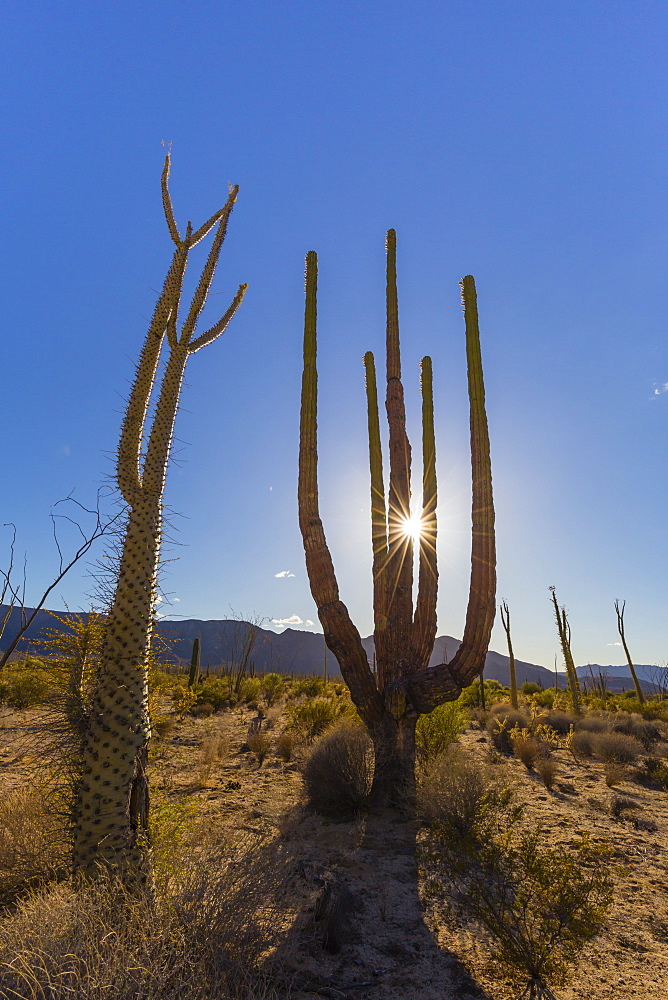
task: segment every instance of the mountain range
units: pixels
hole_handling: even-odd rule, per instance
[[[214,670],[225,664],[237,663],[246,655],[258,673],[271,671],[300,674],[324,673],[325,656],[329,677],[339,675],[338,664],[333,655],[325,646],[322,634],[288,628],[279,633],[239,620],[198,620],[168,621],[160,619],[156,630],[164,643],[164,652],[159,650],[159,658],[170,664],[185,667],[189,663],[194,637],[200,637],[202,668]],[[49,630],[60,628],[58,618],[64,621],[80,617],[71,612],[52,612],[42,609],[17,648],[22,654],[42,655],[46,650],[44,643]],[[591,673],[598,679],[599,673],[603,675],[610,690],[618,691],[632,686],[628,666],[592,664],[576,668],[581,681],[591,688]],[[554,686],[555,672],[540,665],[516,659],[517,684],[530,680],[544,687]],[[495,679],[506,686],[509,682],[509,661],[507,655],[490,650],[486,657],[484,675],[486,679]],[[649,692],[660,686],[668,686],[668,668],[637,664],[636,669],[644,689]],[[440,636],[436,639],[429,666],[452,661],[461,641],[451,636]],[[0,648],[6,648],[20,628],[21,612],[15,608],[11,613],[0,641]],[[371,663],[374,652],[373,635],[361,640]],[[566,675],[561,671],[557,674],[559,687],[566,688]],[[0,622],[7,609],[0,605]]]

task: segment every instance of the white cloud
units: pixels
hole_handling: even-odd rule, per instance
[[[285,570],[278,573],[274,574],[276,578],[288,578],[293,577],[296,575],[289,570]]]
[[[175,597],[171,600],[176,603],[179,603],[181,599],[177,597]]]
[[[607,646],[618,646],[616,647],[622,646],[622,643],[620,642],[611,642],[613,643],[608,643]]]
[[[315,624],[312,621],[307,619],[304,624],[308,626],[312,626]]]
[[[298,615],[294,614],[288,618],[284,619],[272,619],[272,623],[276,625],[282,626],[293,625],[299,625],[306,624]]]
[[[655,383],[654,392],[654,396],[658,396],[667,391],[668,391],[668,382],[663,383]]]

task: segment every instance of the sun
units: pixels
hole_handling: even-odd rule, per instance
[[[423,532],[424,526],[421,514],[414,512],[408,517],[402,519],[401,526],[401,530],[405,537],[409,538],[414,542],[419,542]]]

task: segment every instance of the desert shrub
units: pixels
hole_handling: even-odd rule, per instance
[[[166,897],[160,890],[155,901],[127,897],[119,884],[100,882],[73,889],[66,883],[27,896],[12,913],[0,918],[0,996],[26,1000],[169,1000],[255,1000],[272,995],[262,967],[263,957],[277,946],[281,937],[281,910],[287,896],[289,874],[279,847],[256,837],[197,855]]]
[[[637,782],[644,785],[657,786],[668,791],[668,765],[665,760],[654,757],[648,757],[643,763],[642,767],[637,770],[634,777]]]
[[[437,833],[430,850],[430,861],[439,866],[439,876],[431,880],[428,887],[431,898],[446,900],[459,917],[484,929],[492,938],[495,948],[494,956],[511,974],[528,977],[535,984],[531,996],[547,995],[546,982],[562,982],[569,965],[577,959],[583,945],[600,930],[612,900],[611,851],[593,843],[585,836],[569,849],[551,846],[543,830],[518,828],[501,832],[491,829],[482,809],[477,822],[481,836],[457,841]]]
[[[364,727],[351,719],[342,719],[321,736],[303,761],[300,767],[309,805],[319,814],[339,818],[346,818],[355,814],[365,805],[371,790],[374,766],[372,743]]]
[[[505,687],[498,681],[494,679],[484,680],[485,703],[488,707],[509,697],[509,688]],[[478,679],[462,690],[458,700],[462,707],[481,707],[480,683]]]
[[[541,689],[540,685],[534,682],[526,681],[521,685],[520,691],[523,695],[528,696],[541,693]]]
[[[586,730],[575,730],[569,741],[569,747],[571,751],[576,758],[583,757],[591,757],[594,752],[593,744],[594,734]]]
[[[213,705],[208,702],[204,701],[196,703],[191,710],[190,714],[197,718],[207,718],[214,714],[215,710]]]
[[[260,679],[255,677],[245,677],[241,682],[238,688],[239,701],[248,703],[256,701],[260,693],[261,685]]]
[[[29,889],[59,877],[66,877],[69,871],[68,838],[65,790],[54,781],[38,787],[24,787],[6,791],[0,800],[0,906],[9,904],[19,895]]]
[[[557,762],[551,757],[541,757],[536,761],[535,768],[540,777],[545,788],[550,791],[553,787],[558,769]]]
[[[251,751],[255,756],[261,766],[269,752],[271,747],[271,741],[266,732],[259,730],[248,736],[247,743]]]
[[[295,746],[295,737],[294,733],[288,730],[284,730],[279,736],[276,742],[276,754],[287,764],[292,758]]]
[[[417,798],[419,815],[427,822],[438,827],[441,832],[459,839],[471,836],[480,816],[484,811],[488,816],[495,811],[509,807],[512,797],[503,784],[504,775],[453,747],[449,752],[429,762],[419,775]]]
[[[196,694],[198,704],[202,704],[206,703],[211,705],[214,712],[218,712],[229,704],[232,698],[231,689],[227,679],[216,677],[210,677],[204,679],[201,683],[196,685],[194,689]]]
[[[534,736],[526,729],[514,729],[509,732],[513,752],[521,761],[528,770],[532,770],[537,761],[549,754],[549,748],[545,743]]]
[[[487,722],[487,730],[494,744],[497,749],[508,753],[512,752],[512,743],[509,731],[515,727],[522,728],[527,728],[529,724],[528,718],[522,713],[513,709],[510,705],[495,705]]]
[[[28,659],[17,668],[6,669],[6,692],[5,699],[7,703],[18,709],[24,709],[44,703],[52,692],[54,687],[52,679],[40,661]]]
[[[633,763],[643,749],[642,744],[635,738],[622,733],[609,732],[593,733],[592,744],[595,756],[606,762],[627,763]]]
[[[294,686],[293,690],[296,697],[303,696],[310,698],[314,698],[322,696],[326,693],[327,684],[322,677],[314,676],[301,678]]]
[[[619,712],[611,718],[611,731],[622,733],[633,737],[641,743],[645,749],[651,750],[661,738],[661,732],[657,726],[651,722],[643,719],[640,715],[634,715],[623,712]]]
[[[273,705],[276,700],[281,697],[285,687],[284,679],[277,673],[268,673],[261,679],[261,693],[268,706]]]
[[[627,775],[628,768],[623,764],[616,761],[610,760],[605,763],[604,770],[605,782],[608,787],[614,787],[624,780]]]
[[[447,750],[450,745],[455,741],[466,727],[467,721],[467,713],[455,700],[438,706],[431,713],[421,715],[418,719],[416,729],[416,750],[419,759],[423,761],[431,759]]]
[[[309,699],[301,705],[292,708],[288,727],[296,734],[297,738],[309,744],[344,714],[352,715],[352,708],[348,702],[337,701],[321,698]]]
[[[576,717],[566,712],[555,710],[544,714],[538,717],[537,722],[548,725],[560,735],[565,735],[569,733],[571,727],[576,721]]]
[[[620,795],[613,795],[609,804],[609,809],[610,815],[616,818],[620,816],[625,811],[632,810],[637,808],[637,803],[632,799],[626,796]]]
[[[531,701],[538,707],[543,708],[552,709],[555,701],[555,692],[553,688],[547,688],[549,689],[540,690],[534,693],[531,697]]]

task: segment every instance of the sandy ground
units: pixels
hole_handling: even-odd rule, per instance
[[[284,763],[271,752],[261,767],[251,753],[242,750],[253,713],[234,711],[203,720],[185,719],[164,739],[153,743],[151,780],[159,798],[178,802],[194,795],[205,812],[210,835],[223,841],[239,829],[269,841],[277,839],[294,875],[289,920],[276,962],[281,966],[286,995],[298,1000],[320,996],[361,1000],[463,1000],[469,998],[508,1000],[517,995],[517,985],[506,981],[489,959],[489,944],[467,929],[455,929],[423,899],[415,847],[426,833],[418,822],[402,822],[387,816],[336,824],[306,813],[301,803],[301,779],[294,763]],[[512,757],[505,764],[529,815],[539,821],[551,843],[571,840],[584,831],[612,846],[620,866],[615,901],[604,932],[586,947],[568,985],[556,991],[563,1000],[668,998],[668,793],[626,781],[613,790],[606,786],[601,763],[576,761],[565,751],[556,751],[559,768],[554,792],[548,793],[538,778]],[[40,712],[0,713],[0,792],[22,782],[31,765],[25,736],[40,726]],[[345,902],[350,912],[338,953],[323,950],[324,919],[320,912],[328,885],[346,886]],[[470,753],[489,755],[489,739],[473,727],[461,739]],[[611,797],[624,794],[635,806],[617,818],[610,816]],[[205,761],[212,739],[221,743],[222,756]]]

